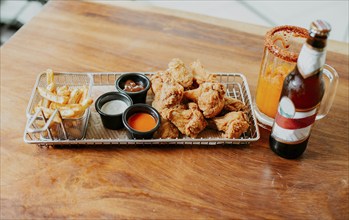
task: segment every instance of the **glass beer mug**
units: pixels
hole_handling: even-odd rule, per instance
[[[254,101],[254,109],[260,126],[267,128],[272,126],[276,114],[284,79],[286,76],[295,66],[297,62],[298,56],[302,46],[306,41],[308,34],[307,29],[299,27],[284,25],[286,26],[279,26],[272,29],[266,33],[264,45],[264,52],[259,74],[257,89]]]
[[[267,32],[265,38],[264,53],[261,65],[260,70],[256,93],[253,105],[259,125],[265,128],[270,129],[274,122],[274,118],[276,114],[285,77],[292,71],[297,63],[298,56],[300,51],[308,36],[308,32],[306,29],[299,27],[285,25],[276,27]],[[318,113],[316,118],[317,120],[323,118],[329,111],[333,101],[338,81],[338,74],[333,68],[324,64],[323,73],[327,78],[325,81],[326,90]]]

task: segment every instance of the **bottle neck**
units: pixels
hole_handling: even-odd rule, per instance
[[[315,48],[320,49],[325,49],[325,48],[327,44],[327,35],[318,35],[310,31],[309,36],[306,42],[306,44],[307,44]]]
[[[321,72],[323,67],[325,63],[326,55],[326,44],[327,36],[317,36],[313,37],[310,35],[306,42],[303,46],[299,55],[297,62],[297,67],[303,78],[307,78],[312,76]]]

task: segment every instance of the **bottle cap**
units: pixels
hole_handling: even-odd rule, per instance
[[[314,36],[313,34],[319,35],[322,36],[328,36],[330,31],[331,31],[331,27],[330,24],[323,20],[315,20],[317,21],[313,21],[310,26],[310,34]]]

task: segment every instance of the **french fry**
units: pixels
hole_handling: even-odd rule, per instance
[[[87,98],[88,94],[88,89],[86,85],[85,85],[81,88],[82,92],[82,95],[80,99],[80,103],[79,101],[80,105],[84,99],[85,100]]]
[[[90,98],[86,98],[88,99],[85,99],[81,102],[82,110],[86,110],[93,102],[94,101]]]
[[[55,86],[56,87],[54,82],[53,82],[49,84],[48,84],[46,88],[47,90],[51,92],[55,92],[55,88],[56,90]]]
[[[72,104],[79,103],[80,97],[81,99],[82,94],[81,90],[77,88],[75,88],[75,90],[74,88],[70,94],[70,97],[68,103],[68,104]]]
[[[38,91],[40,95],[44,98],[53,102],[60,103],[60,104],[64,104],[68,102],[69,101],[69,97],[65,96],[61,96],[53,93],[44,88],[40,87],[38,87]]]
[[[46,89],[51,92],[54,92],[55,90],[55,86],[56,88],[54,81],[54,74],[52,70],[51,69],[47,69],[46,72],[46,76],[47,84]],[[50,105],[51,103],[52,102],[44,98],[42,100],[42,106],[48,108]]]
[[[62,117],[65,118],[69,118],[75,115],[75,114],[74,110],[73,110],[69,108],[60,108],[59,110],[61,114]]]
[[[81,108],[81,105],[79,104],[61,104],[53,102],[52,102],[49,107],[49,108],[53,109],[57,109],[58,107],[58,109],[63,107],[68,108],[74,109],[75,108]]]
[[[54,74],[52,70],[53,69],[47,69],[46,72],[47,85],[52,84],[50,83],[54,83]]]
[[[76,118],[81,117],[84,113],[86,109],[83,108],[81,104],[61,104],[52,102],[50,106],[50,109],[56,109],[58,108],[61,112],[64,111],[69,111],[69,115],[68,113],[62,113],[62,117],[64,115],[65,117],[72,118]],[[73,115],[71,111],[75,112],[73,113]]]
[[[57,95],[66,96],[70,96],[71,91],[70,91],[66,85],[64,86],[58,87],[56,90]]]
[[[54,74],[52,70],[51,69],[47,69],[46,72],[46,78],[47,84],[46,89],[50,91],[50,92],[54,92],[55,88],[54,78]]]
[[[81,107],[79,111],[76,111],[74,117],[80,117],[84,114],[86,109],[93,103],[93,100],[90,98],[86,98],[88,99],[84,99],[81,103],[81,105],[80,103]]]

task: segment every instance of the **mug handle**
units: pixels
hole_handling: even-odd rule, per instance
[[[317,114],[316,119],[317,120],[324,118],[328,113],[333,103],[338,83],[339,78],[338,74],[334,68],[326,64],[325,63],[323,70],[324,76],[325,76],[329,79],[329,83],[327,83],[328,88],[325,88],[325,93],[321,102],[320,107]]]

